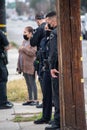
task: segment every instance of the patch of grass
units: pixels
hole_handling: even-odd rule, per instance
[[[42,113],[38,114],[39,115],[34,114],[34,115],[29,117],[25,117],[21,115],[16,115],[14,119],[11,121],[16,122],[26,122],[33,121],[42,117]]]
[[[19,47],[15,42],[11,41],[10,42],[10,46],[14,47],[18,49]]]
[[[23,115],[18,114],[16,115],[15,116],[13,120],[11,121],[16,122],[28,122],[36,120],[41,118],[42,117],[42,113],[40,112],[39,114],[35,114],[31,116],[27,116],[27,117]],[[52,112],[52,119],[51,117],[52,121],[54,118],[54,114]],[[25,113],[25,115],[26,115],[26,114]]]
[[[7,89],[8,99],[11,101],[15,102],[19,102],[28,100],[28,93],[26,84],[24,79],[21,79],[17,80],[11,81],[7,83]],[[39,82],[37,80],[36,84],[37,83],[38,99],[38,100],[42,100],[42,92],[41,91]]]

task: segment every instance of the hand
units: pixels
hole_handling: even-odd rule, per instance
[[[59,73],[59,71],[55,69],[51,69],[51,75],[53,78],[57,78],[59,76],[57,76]]]
[[[18,70],[20,69],[16,68],[16,72],[17,70],[18,74],[21,74],[22,72]]]
[[[45,26],[45,30],[51,31],[51,28],[50,30],[47,23]]]
[[[23,46],[20,46],[19,48],[19,52],[21,52],[23,48]]]
[[[20,50],[23,49],[23,46],[20,46],[19,48]]]

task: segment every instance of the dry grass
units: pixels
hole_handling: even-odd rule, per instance
[[[7,90],[8,94],[7,92],[8,96],[8,99],[11,101],[15,102],[19,102],[28,100],[28,94],[26,84],[24,79],[21,79],[17,80],[11,81],[7,83]],[[36,84],[37,82],[38,96],[38,100],[42,100],[42,95],[39,83],[37,80]]]

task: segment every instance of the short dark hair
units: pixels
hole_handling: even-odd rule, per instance
[[[40,12],[41,13],[37,13],[35,16],[36,21],[38,19],[39,20],[44,19],[44,13]]]
[[[56,11],[52,11],[46,14],[46,19],[48,17],[52,17],[56,16]]]

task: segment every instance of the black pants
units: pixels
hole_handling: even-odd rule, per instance
[[[43,78],[43,113],[42,117],[45,119],[50,120],[51,119],[52,109],[52,92],[51,79],[50,71],[49,70],[45,70],[47,71],[44,71]]]
[[[54,116],[54,120],[55,124],[59,126],[60,124],[60,111],[59,98],[59,82],[58,78],[52,78],[52,85],[54,97],[54,105],[55,109]]]
[[[43,74],[44,72],[42,70],[42,66],[43,68],[42,63],[39,64],[39,69],[38,73],[40,85],[41,87],[42,95],[43,97]]]
[[[7,85],[8,72],[6,67],[1,61],[0,63],[0,105],[6,102],[7,100],[7,90],[6,83]]]

